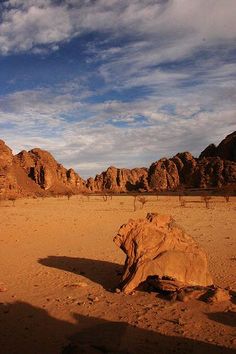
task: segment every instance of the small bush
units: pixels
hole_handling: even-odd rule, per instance
[[[147,202],[148,201],[147,198],[143,197],[138,197],[137,199],[141,204],[142,205],[141,209],[143,209],[144,206]]]
[[[11,201],[13,206],[15,206],[16,197],[12,196],[8,199]]]
[[[185,207],[186,206],[186,202],[181,194],[180,196],[179,194],[179,199],[180,205],[181,207]]]
[[[204,202],[207,209],[211,208],[210,207],[210,204],[211,196],[205,195],[201,197],[202,201]]]
[[[104,201],[106,202],[108,200],[108,196],[105,194],[102,196]]]
[[[229,195],[225,195],[224,197],[227,203],[229,202],[229,197],[230,199]]]
[[[66,193],[66,195],[69,202],[70,199],[73,195],[73,193],[69,191]]]

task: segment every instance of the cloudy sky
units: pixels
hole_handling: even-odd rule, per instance
[[[72,167],[84,177],[92,176],[112,165],[119,167],[149,166],[151,162],[165,156],[169,157],[180,151],[190,151],[196,155],[211,142],[217,143],[236,128],[236,0],[42,0],[0,0],[0,136],[16,153],[23,149],[29,150],[34,147],[40,147],[53,153],[57,160],[67,167]]]

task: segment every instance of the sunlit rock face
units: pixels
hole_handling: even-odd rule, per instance
[[[149,189],[147,179],[148,175],[148,171],[146,168],[122,169],[117,168],[112,166],[110,167],[99,175],[96,175],[95,179],[89,178],[87,184],[88,189],[94,192],[99,192],[103,191],[112,192],[127,192],[147,190]]]
[[[91,192],[110,193],[154,192],[163,191],[175,191],[182,190],[186,188],[225,188],[229,191],[236,189],[236,133],[234,132],[226,137],[217,147],[210,145],[203,151],[199,158],[195,158],[188,152],[179,153],[171,158],[163,158],[151,164],[150,168],[133,168],[133,169],[110,167],[105,171],[85,181],[72,169],[67,169],[57,162],[49,152],[38,148],[33,149],[28,152],[24,150],[14,156],[10,148],[0,139],[0,194],[6,198],[10,195],[21,196],[43,195],[58,194]]]
[[[171,216],[148,213],[145,219],[131,220],[126,224],[122,225],[114,239],[115,244],[122,249],[126,255],[126,261],[120,287],[123,292],[130,293],[151,276],[168,277],[186,285],[194,285],[207,286],[213,283],[212,279],[208,270],[207,258],[205,253],[194,240],[192,237],[185,233],[185,231],[175,223]]]
[[[194,158],[190,152],[177,153],[173,158],[163,158],[151,164],[150,168],[120,169],[112,166],[94,178],[89,178],[86,183],[88,190],[95,192],[103,192],[101,191],[115,192],[150,191],[148,192],[169,191],[173,191],[185,188],[220,188],[232,185],[232,189],[236,182],[236,133],[234,132],[226,137],[217,147],[213,144],[210,145],[201,153],[199,158]]]
[[[19,194],[19,188],[15,175],[14,176],[13,157],[14,157],[11,150],[4,142],[5,141],[0,140],[0,197],[8,197],[13,196]]]
[[[68,170],[58,163],[49,152],[43,150],[36,148],[38,149],[33,149],[28,152],[24,151],[20,152],[16,157],[21,167],[23,167],[27,172],[28,176],[38,184],[42,189],[47,190],[52,188],[56,190],[57,189],[64,186],[66,192],[66,188],[73,190],[84,189],[85,182],[81,178],[79,175],[78,176],[72,168]]]

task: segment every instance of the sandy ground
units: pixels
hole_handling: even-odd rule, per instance
[[[188,197],[187,207],[180,207],[178,197],[149,197],[143,209],[139,208],[134,213],[133,204],[133,197],[115,197],[105,202],[100,196],[86,197],[75,196],[68,200],[64,198],[32,199],[17,200],[14,207],[10,201],[0,203],[0,289],[8,288],[0,293],[0,354],[11,354],[135,353],[236,353],[236,305],[234,300],[212,305],[196,300],[186,302],[171,302],[156,294],[138,291],[133,295],[125,295],[112,292],[119,281],[119,276],[125,255],[114,245],[112,240],[120,225],[132,218],[144,217],[147,212],[156,212],[164,214],[171,214],[180,225],[201,244],[208,254],[210,268],[216,285],[236,289],[236,198],[231,198],[228,203],[221,197],[214,198],[208,210],[202,203],[195,203],[201,199],[197,197]]]

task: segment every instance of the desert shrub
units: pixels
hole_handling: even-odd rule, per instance
[[[181,207],[185,207],[186,206],[186,202],[183,196],[181,195],[179,195],[179,199],[180,205]]]
[[[12,196],[10,198],[9,196],[9,201],[11,201],[13,206],[15,206],[16,197]]]
[[[225,195],[224,197],[227,203],[228,201],[229,203],[229,197],[230,199],[229,195]]]
[[[66,194],[68,201],[70,200],[70,199],[73,195],[74,194],[70,191],[69,190]]]
[[[210,205],[211,196],[205,195],[201,197],[202,201],[204,202],[207,209],[209,209]]]
[[[137,202],[141,203],[141,208],[142,210],[144,206],[148,201],[148,199],[143,196],[139,196],[135,195],[134,198],[134,211],[138,210],[136,208],[136,202],[139,201]]]
[[[138,197],[137,199],[141,204],[141,206],[142,204],[141,209],[143,209],[144,205],[147,203],[148,199],[142,196],[143,197]]]
[[[108,200],[108,196],[106,194],[102,194],[104,195],[102,196],[104,201],[106,202]]]
[[[134,199],[134,211],[136,211],[136,202],[137,196],[135,194]]]

